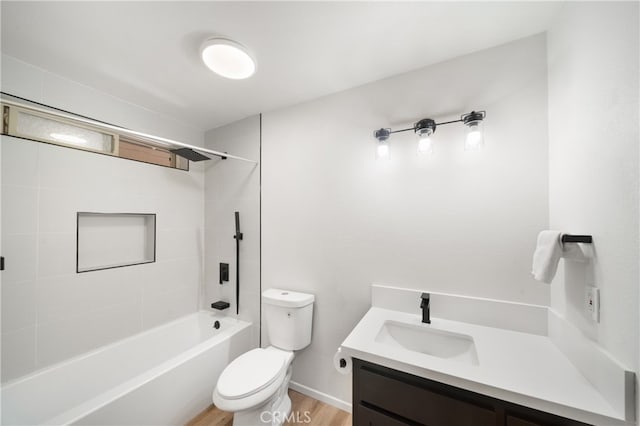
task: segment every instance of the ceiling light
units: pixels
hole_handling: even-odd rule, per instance
[[[377,153],[378,158],[382,158],[381,151],[388,157],[389,147],[388,141],[391,134],[413,130],[418,138],[418,146],[417,151],[419,155],[431,153],[433,149],[431,136],[434,134],[437,126],[461,122],[467,126],[465,142],[465,151],[479,150],[484,145],[483,132],[483,121],[486,116],[486,111],[471,111],[470,113],[462,114],[460,119],[456,120],[437,123],[432,119],[428,118],[423,119],[415,123],[413,127],[397,130],[392,130],[388,128],[382,128],[374,132],[374,136],[378,140]]]
[[[244,46],[234,41],[223,38],[216,37],[206,40],[203,44],[201,50],[202,60],[209,69],[217,74],[230,79],[244,79],[253,75],[255,71],[256,67],[255,61]]]

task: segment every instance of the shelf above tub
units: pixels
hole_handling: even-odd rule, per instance
[[[77,217],[76,272],[78,273],[129,266],[155,262],[156,252],[156,215],[147,213],[112,213],[78,212]]]

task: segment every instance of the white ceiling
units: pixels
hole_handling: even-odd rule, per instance
[[[315,98],[544,31],[561,6],[559,2],[195,2],[15,2],[1,1],[2,51],[9,55],[142,106],[171,115],[205,130],[255,114]],[[224,79],[207,70],[199,58],[199,45],[210,35],[227,36],[247,46],[258,60],[258,70],[251,79],[238,81]]]

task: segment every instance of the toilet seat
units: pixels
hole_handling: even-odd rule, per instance
[[[286,373],[286,366],[284,357],[279,353],[274,351],[258,348],[247,352],[237,358],[226,367],[218,380],[217,387],[218,394],[223,398],[233,400],[244,398],[261,391],[266,388],[275,381]]]
[[[230,363],[221,374],[212,396],[215,406],[224,411],[236,412],[249,409],[263,404],[275,395],[284,382],[291,362],[294,356],[292,352],[280,350],[272,346],[265,349],[257,348],[245,353]]]

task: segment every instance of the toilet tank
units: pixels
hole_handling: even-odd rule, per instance
[[[279,289],[270,289],[263,292],[262,296],[264,307],[266,327],[271,345],[284,350],[299,350],[309,345],[311,341],[312,321],[314,295]]]

